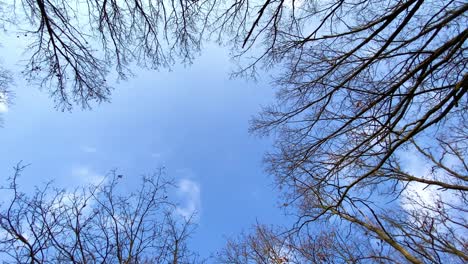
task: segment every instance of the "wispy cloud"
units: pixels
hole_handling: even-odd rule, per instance
[[[80,147],[80,149],[82,152],[89,153],[93,153],[97,152],[97,149],[94,147],[86,145],[84,145]]]
[[[151,157],[155,159],[158,159],[162,157],[162,154],[160,153],[151,153]]]
[[[416,182],[410,182],[404,192],[402,197],[403,207],[405,210],[409,210],[420,209],[418,208],[414,208],[415,204],[411,201],[415,199],[420,203],[425,204],[431,204],[435,203],[433,194],[431,188],[424,184]],[[430,174],[429,168],[426,165],[423,159],[418,156],[416,152],[410,151],[405,154],[406,163],[404,167],[407,172],[414,175],[421,175],[425,176]]]
[[[105,177],[105,176],[94,171],[88,167],[86,166],[79,166],[72,169],[72,175],[78,180],[83,183],[95,185],[100,183],[104,181]]]
[[[177,191],[177,195],[180,199],[180,205],[176,209],[176,213],[180,215],[186,219],[190,218],[194,214],[200,212],[201,202],[201,196],[200,184],[190,179],[181,179],[176,186],[178,186]]]
[[[4,92],[0,92],[0,113],[4,113],[8,112],[9,108],[8,110],[8,101],[6,96]]]
[[[446,201],[451,200],[456,200],[450,192],[446,192],[434,185],[429,185],[418,182],[409,182],[402,194],[402,206],[405,210],[410,211],[415,210],[417,211],[424,210],[428,211],[423,207],[431,208],[435,208],[438,200],[441,199]],[[420,154],[415,151],[409,151],[403,154],[406,161],[403,168],[410,174],[426,179],[431,180],[444,179],[444,176],[442,172],[432,170],[432,165],[427,162]],[[455,160],[447,160],[448,165],[449,164],[455,163]],[[429,213],[435,213],[433,212],[428,212]]]
[[[6,103],[4,102],[0,102],[0,113],[4,113],[8,112],[8,107]]]

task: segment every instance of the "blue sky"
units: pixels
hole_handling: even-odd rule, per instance
[[[182,215],[194,209],[198,211],[198,227],[191,241],[191,248],[205,257],[224,246],[225,238],[246,230],[257,221],[276,225],[284,220],[281,210],[277,208],[277,199],[271,178],[264,173],[262,163],[263,155],[271,144],[269,140],[248,134],[248,121],[264,105],[273,100],[272,90],[266,79],[255,82],[228,78],[232,64],[221,48],[211,47],[189,67],[176,66],[171,70],[151,71],[135,70],[136,76],[116,84],[110,102],[95,106],[92,111],[82,111],[77,108],[70,113],[57,111],[47,93],[25,83],[20,75],[16,75],[14,104],[8,107],[8,111],[2,114],[3,122],[0,139],[0,180],[4,183],[11,174],[13,166],[20,160],[30,164],[19,182],[26,189],[53,179],[59,186],[75,186],[95,180],[115,168],[125,176],[129,189],[139,176],[165,165],[167,175],[176,179],[181,187],[173,196],[181,203],[179,210]],[[3,63],[7,66],[16,63],[20,55],[18,50],[7,50],[1,52],[6,55]]]

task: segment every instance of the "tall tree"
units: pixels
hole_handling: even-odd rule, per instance
[[[87,107],[89,100],[103,101],[111,91],[105,79],[110,62],[114,62],[121,76],[126,76],[128,63],[132,60],[153,67],[168,64],[176,54],[188,60],[200,46],[200,37],[209,29],[210,36],[232,45],[234,57],[240,59],[239,75],[255,75],[261,67],[276,69],[275,84],[279,89],[276,103],[268,107],[252,122],[252,131],[263,135],[272,132],[276,135],[276,149],[265,158],[270,171],[283,191],[286,206],[298,215],[297,223],[291,228],[287,240],[291,242],[321,238],[315,227],[322,228],[332,223],[343,223],[352,231],[348,235],[341,227],[329,234],[329,238],[360,242],[364,237],[371,241],[370,250],[354,251],[360,259],[371,259],[377,256],[381,261],[404,260],[415,263],[468,261],[466,209],[467,173],[467,96],[468,82],[466,40],[468,36],[467,1],[449,0],[338,0],[322,1],[292,0],[172,1],[108,0],[84,1],[83,5],[61,1],[39,0],[23,0],[21,5],[32,26],[25,34],[33,40],[30,49],[33,53],[25,73],[49,87],[63,108],[71,107],[73,101]],[[93,49],[97,44],[102,48],[100,53]],[[419,165],[409,164],[415,159]]]
[[[438,263],[464,263],[468,260],[466,207],[467,203],[467,102],[468,76],[467,67],[468,5],[465,1],[405,0],[324,1],[269,0],[265,1],[236,1],[220,12],[217,21],[221,39],[227,37],[238,49],[237,54],[242,65],[237,74],[256,74],[260,67],[276,69],[275,84],[279,89],[276,103],[265,108],[252,123],[252,130],[262,135],[274,132],[276,149],[265,157],[269,172],[274,175],[279,188],[283,191],[286,206],[297,215],[297,223],[289,229],[288,243],[294,243],[298,257],[308,247],[299,241],[320,241],[321,233],[316,230],[339,223],[349,230],[329,231],[327,238],[339,245],[350,241],[349,246],[365,237],[373,242],[368,249],[356,251],[344,261],[358,262],[368,260],[387,262]],[[235,245],[259,254],[256,248],[261,246],[262,236],[253,234]],[[258,259],[249,257],[236,263],[261,263]],[[315,243],[325,251],[329,243]]]
[[[143,177],[140,188],[135,193],[122,193],[118,186],[122,176],[112,172],[104,182],[69,191],[55,188],[50,183],[30,194],[21,192],[17,180],[24,167],[20,165],[15,168],[15,174],[10,180],[9,187],[1,189],[2,195],[5,199],[0,212],[0,254],[2,261],[10,263],[166,263],[197,263],[197,255],[188,249],[187,242],[194,228],[190,218],[186,219],[173,214],[175,207],[168,197],[168,190],[173,184],[165,179],[161,171],[153,175]]]

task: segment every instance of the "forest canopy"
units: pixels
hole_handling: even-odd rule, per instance
[[[468,73],[467,69],[468,5],[466,1],[446,0],[332,0],[328,1],[284,0],[248,1],[176,0],[88,0],[79,2],[55,0],[23,0],[1,4],[2,27],[28,41],[27,60],[23,75],[49,92],[59,109],[70,109],[75,105],[86,108],[110,98],[112,90],[108,76],[114,70],[121,79],[131,76],[132,64],[153,69],[170,66],[177,62],[190,63],[203,48],[204,43],[214,41],[227,47],[240,65],[234,76],[257,77],[261,69],[275,68],[272,85],[277,92],[276,101],[265,107],[251,122],[252,133],[274,136],[276,148],[265,156],[266,167],[280,190],[285,207],[297,217],[292,227],[269,227],[259,223],[252,232],[231,240],[219,255],[219,261],[226,263],[306,263],[310,262],[463,263],[468,262],[467,219],[468,166],[466,159],[468,148],[467,105]],[[405,160],[408,155],[419,157],[428,171],[409,170]],[[6,69],[0,72],[0,100],[4,100],[10,81]],[[431,200],[423,199],[422,191],[430,193]]]

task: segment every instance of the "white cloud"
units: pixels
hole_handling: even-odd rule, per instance
[[[85,145],[80,147],[81,151],[85,152],[86,153],[93,153],[97,152],[97,149],[94,147]]]
[[[189,179],[181,179],[178,183],[177,194],[181,200],[181,205],[176,207],[176,213],[187,219],[191,217],[195,213],[200,211],[201,204],[200,187],[199,183]]]
[[[292,8],[293,7],[293,3],[294,3],[294,7],[297,8],[301,7],[304,3],[304,0],[287,0],[284,2],[284,6],[288,8]]]
[[[0,113],[4,113],[8,112],[9,109],[8,108],[7,99],[5,93],[1,92],[0,93]]]
[[[4,102],[0,102],[0,113],[4,113],[8,112],[8,105]]]
[[[455,192],[439,188],[437,185],[429,185],[418,182],[409,182],[406,189],[402,192],[402,196],[400,201],[402,209],[406,211],[410,214],[410,220],[420,221],[424,217],[439,218],[439,212],[442,210],[446,215],[442,216],[451,219],[459,219],[461,222],[468,217],[468,213],[458,210],[451,210],[450,206],[444,206],[441,202],[452,205],[459,208],[464,208],[465,205],[463,201]],[[414,151],[410,151],[402,153],[408,162],[403,167],[408,173],[421,178],[444,181],[447,176],[443,172],[437,171],[432,171],[431,165],[419,154]],[[435,222],[434,227],[441,232],[447,232],[448,228],[452,228],[456,232],[461,231],[460,226],[449,221],[443,221],[443,224]],[[446,158],[445,162],[446,166],[457,165],[457,159]],[[441,206],[447,208],[441,210]]]
[[[451,192],[447,192],[434,185],[429,185],[418,182],[409,182],[406,189],[402,192],[402,206],[406,211],[418,210],[416,211],[425,210],[429,213],[435,213],[420,206],[424,204],[424,207],[435,208],[438,200],[451,201],[452,203],[456,199]],[[405,157],[405,163],[403,167],[405,171],[414,176],[430,180],[439,179],[439,180],[444,178],[444,174],[437,172],[432,172],[431,166],[420,154],[413,150],[403,153],[402,157]],[[454,161],[448,160],[447,164],[456,162]]]
[[[419,208],[414,208],[415,204],[411,200],[415,200],[423,204],[434,204],[435,200],[431,188],[424,184],[417,182],[410,182],[407,187],[403,193],[402,205],[405,210],[413,210]],[[418,156],[418,154],[413,151],[405,153],[406,160],[405,169],[407,172],[413,175],[424,176],[430,175],[429,166],[427,166],[422,158]]]
[[[105,176],[98,173],[85,166],[80,166],[72,169],[72,175],[76,178],[81,182],[88,184],[96,185],[103,182],[105,180]]]

